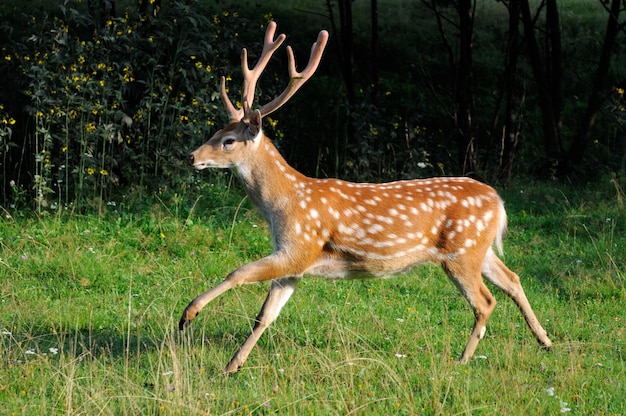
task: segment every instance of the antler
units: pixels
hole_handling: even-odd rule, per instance
[[[277,24],[271,21],[266,30],[263,49],[260,57],[253,69],[249,68],[246,49],[244,48],[242,54],[242,70],[244,77],[242,92],[242,108],[236,109],[226,93],[225,78],[221,79],[221,96],[225,106],[231,122],[249,118],[251,108],[254,100],[256,84],[274,52],[278,49],[287,37],[281,33],[275,41],[274,36]],[[270,102],[262,106],[259,110],[262,116],[268,115],[276,110],[289,100],[302,85],[311,77],[318,67],[329,36],[328,32],[324,30],[319,33],[317,41],[313,44],[308,64],[302,72],[296,72],[295,59],[292,48],[288,45],[287,50],[289,61],[289,68],[290,82],[284,91],[277,97]]]

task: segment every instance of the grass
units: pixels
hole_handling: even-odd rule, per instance
[[[228,208],[197,212],[173,209],[167,204],[156,204],[143,215],[115,211],[103,216],[62,215],[42,218],[4,218],[0,224],[0,398],[3,414],[269,414],[558,414],[623,414],[626,394],[625,333],[624,329],[626,217],[619,189],[607,183],[578,189],[528,183],[503,192],[510,214],[510,231],[506,243],[506,263],[521,275],[528,297],[555,344],[550,353],[539,349],[514,304],[493,288],[499,303],[475,358],[469,365],[455,365],[473,320],[467,304],[436,267],[424,266],[406,276],[381,280],[331,282],[319,279],[304,280],[276,323],[264,335],[241,371],[227,378],[220,372],[248,333],[269,285],[257,284],[233,290],[210,304],[187,331],[180,333],[175,326],[184,307],[196,295],[219,282],[230,270],[270,252],[270,242],[265,227],[234,189],[227,193]]]

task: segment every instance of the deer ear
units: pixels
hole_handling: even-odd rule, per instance
[[[259,110],[257,109],[251,115],[248,129],[253,141],[255,141],[261,136],[262,128],[262,116]]]

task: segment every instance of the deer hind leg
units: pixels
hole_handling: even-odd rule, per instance
[[[531,331],[541,345],[545,348],[551,348],[552,342],[548,337],[546,332],[539,322],[525,294],[520,282],[519,276],[510,270],[495,254],[491,249],[489,249],[482,264],[482,273],[486,279],[498,287],[508,295],[516,304],[522,313]]]
[[[277,279],[273,281],[266,299],[255,321],[255,324],[250,335],[234,355],[224,370],[225,373],[232,373],[239,370],[246,360],[249,354],[265,330],[278,316],[280,312],[293,293],[298,280],[297,277]]]
[[[462,354],[458,361],[461,363],[467,363],[474,353],[479,342],[485,335],[487,322],[491,315],[496,305],[496,301],[482,280],[480,270],[471,270],[477,268],[472,265],[472,261],[466,262],[458,262],[453,265],[448,264],[444,265],[444,269],[451,280],[458,288],[473,309],[475,320],[473,329]]]

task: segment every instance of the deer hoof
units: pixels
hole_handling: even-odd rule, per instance
[[[190,325],[191,321],[183,317],[179,322],[178,327],[181,331],[185,329]]]
[[[223,371],[224,375],[227,375],[235,373],[239,371],[241,367],[241,365],[239,364],[237,364],[232,361],[226,366]]]

